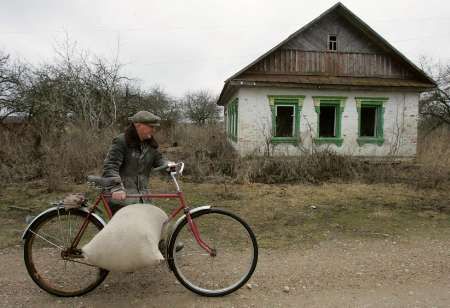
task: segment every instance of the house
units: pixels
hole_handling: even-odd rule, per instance
[[[393,155],[408,158],[414,157],[416,153],[419,96],[421,92],[429,90],[437,86],[433,80],[342,4],[338,3],[225,81],[217,104],[224,106],[227,135],[233,145],[241,155],[270,153],[274,155],[297,155],[309,150],[330,148],[341,154],[368,157],[380,157]]]

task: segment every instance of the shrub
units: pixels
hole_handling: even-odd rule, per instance
[[[57,136],[53,135],[42,137],[32,134],[34,128],[28,125],[14,130],[1,130],[0,141],[3,145],[0,151],[1,162],[0,167],[0,176],[7,182],[16,182],[25,181],[37,178],[44,178],[47,182],[48,191],[59,190],[64,182],[83,182],[87,174],[91,172],[99,172],[106,152],[115,133],[114,129],[108,129],[96,131],[73,125],[68,125],[65,130]]]
[[[318,184],[331,181],[345,182],[358,181],[368,183],[406,183],[421,188],[436,188],[450,181],[450,146],[448,141],[449,131],[444,131],[423,137],[419,141],[417,163],[392,161],[366,161],[350,156],[340,155],[329,149],[304,154],[300,156],[265,157],[257,156],[240,157],[229,142],[220,124],[206,125],[201,127],[191,124],[179,124],[160,131],[157,136],[162,152],[168,159],[185,162],[187,167],[185,173],[188,179],[194,181],[232,181],[240,183],[303,183]],[[33,128],[23,126],[13,129],[1,129],[0,134],[0,141],[3,146],[0,149],[0,177],[6,181],[25,181],[36,178],[46,179],[49,191],[61,189],[64,182],[83,182],[88,173],[101,173],[102,163],[113,137],[119,132],[115,129],[92,130],[84,126],[69,124],[63,132],[53,133],[42,139],[31,133]]]

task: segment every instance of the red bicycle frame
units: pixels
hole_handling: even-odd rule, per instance
[[[197,226],[190,215],[190,209],[187,205],[184,197],[184,193],[180,190],[176,177],[177,172],[173,170],[170,174],[177,188],[177,193],[139,194],[131,194],[126,196],[127,198],[147,200],[148,199],[178,199],[180,205],[175,209],[172,212],[165,223],[169,222],[178,215],[180,211],[184,211],[190,230],[198,244],[213,257],[215,255],[215,251],[211,248],[202,240]],[[90,209],[88,215],[84,221],[73,242],[72,241],[71,249],[75,249],[79,243],[82,235],[86,229],[89,222],[89,217],[98,207],[101,201],[109,220],[113,216],[108,201],[111,197],[111,193],[101,192],[97,197],[93,205],[89,207]]]

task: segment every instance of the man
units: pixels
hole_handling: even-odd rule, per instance
[[[129,198],[127,200],[127,194],[143,194],[148,193],[148,189],[149,175],[152,169],[168,164],[166,163],[158,149],[158,144],[155,139],[154,135],[156,128],[160,126],[160,118],[148,111],[140,111],[128,119],[132,122],[123,133],[114,138],[108,153],[104,161],[103,172],[103,177],[121,177],[121,185],[111,188],[112,198],[110,205],[113,214],[126,205],[141,202],[144,200]]]

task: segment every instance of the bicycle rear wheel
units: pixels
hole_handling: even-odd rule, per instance
[[[80,296],[94,289],[106,278],[108,271],[98,268],[87,263],[81,254],[80,250],[67,251],[73,240],[80,229],[88,214],[82,210],[76,209],[65,210],[63,207],[49,212],[40,217],[31,226],[25,239],[24,248],[24,260],[28,272],[37,285],[46,291],[54,295],[67,297],[74,296]],[[90,214],[88,226],[83,234],[78,247],[82,247],[90,241],[103,227],[102,223]]]
[[[210,254],[198,244],[191,231],[186,218],[176,227],[170,241],[168,250],[169,264],[177,279],[188,289],[203,296],[222,296],[233,292],[241,287],[249,280],[255,269],[258,257],[258,249],[256,239],[248,224],[236,215],[221,209],[206,209],[191,215],[192,219],[199,231],[201,239],[213,250],[214,254]]]

